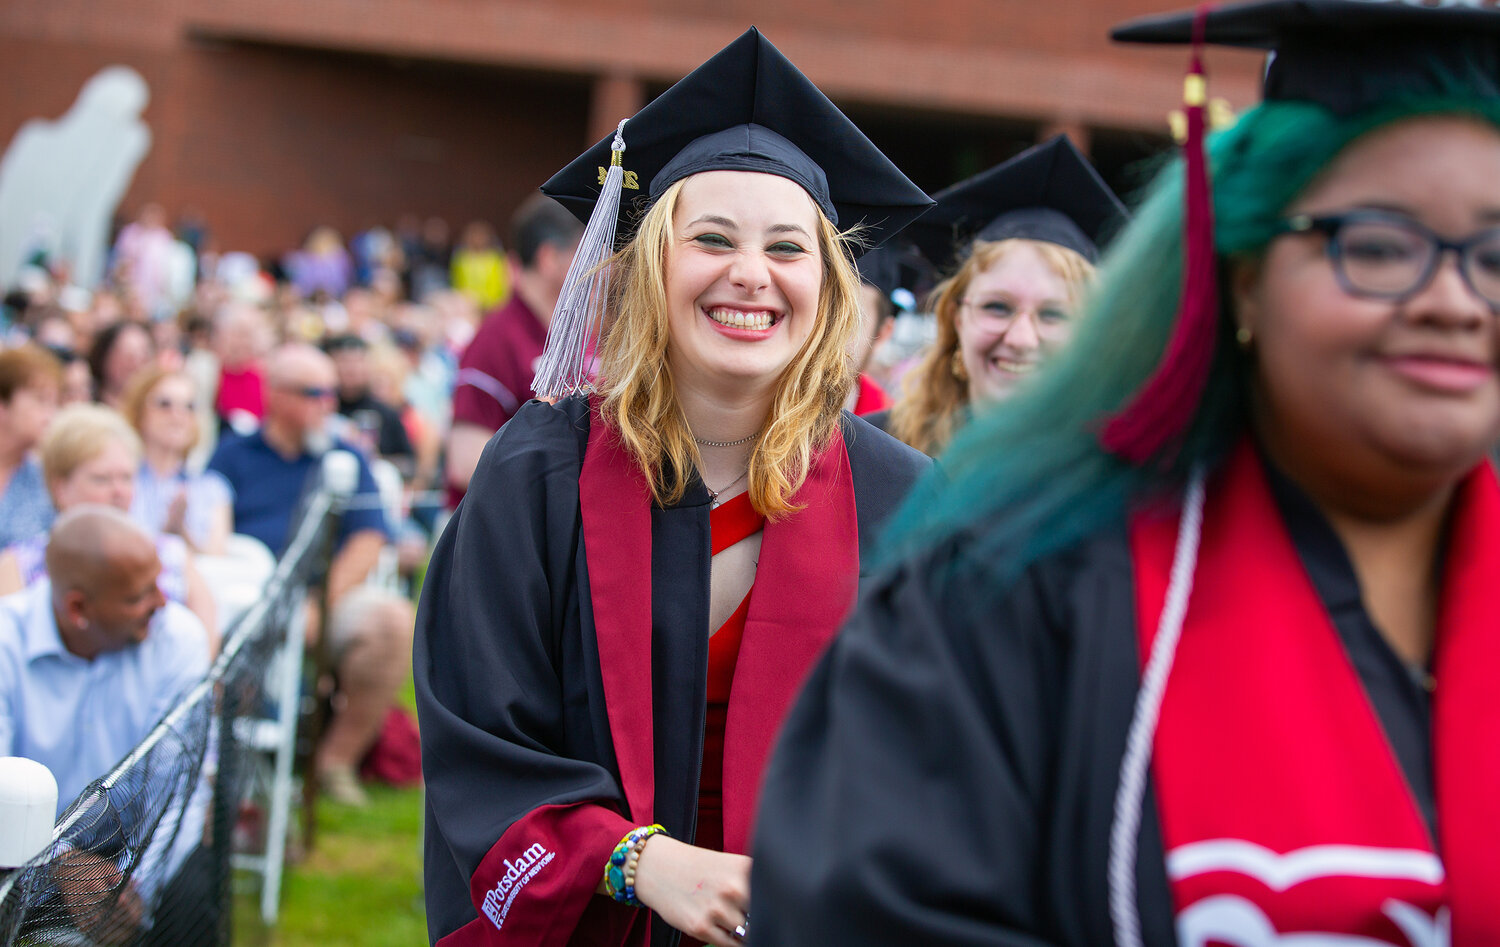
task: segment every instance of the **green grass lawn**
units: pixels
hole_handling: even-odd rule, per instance
[[[259,888],[254,879],[238,878],[237,883],[252,882],[234,898],[234,944],[270,947],[421,947],[427,943],[421,884],[421,791],[369,785],[370,807],[360,810],[321,801],[318,807],[315,846],[303,860],[288,866],[282,888],[280,917],[273,928],[267,929],[259,919]],[[410,683],[401,699],[409,709],[414,703]]]

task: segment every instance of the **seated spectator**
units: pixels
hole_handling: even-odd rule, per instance
[[[100,330],[94,338],[88,359],[94,382],[95,397],[98,402],[112,408],[118,408],[126,386],[133,375],[152,361],[155,356],[154,343],[151,335],[145,327],[135,322],[121,321],[110,325]]]
[[[403,580],[412,579],[426,564],[435,526],[445,507],[437,490],[440,485],[439,470],[444,433],[407,400],[405,393],[410,364],[406,355],[394,345],[379,345],[370,350],[370,392],[376,400],[394,408],[415,452],[414,463],[409,469],[404,462],[396,463],[403,475],[404,499],[401,521],[395,523],[398,573]]]
[[[311,298],[320,293],[335,299],[342,296],[350,286],[353,274],[353,261],[343,244],[343,240],[338,231],[328,226],[319,226],[310,233],[302,249],[288,254],[283,261],[286,276],[304,298]]]
[[[188,262],[182,261],[178,242],[167,225],[167,214],[159,204],[147,204],[140,211],[135,221],[125,226],[119,233],[114,250],[114,280],[139,307],[144,314],[154,319],[159,318],[181,300],[184,269],[190,287],[193,270],[190,249]]]
[[[140,463],[140,440],[128,423],[115,411],[96,405],[75,405],[58,412],[41,443],[39,451],[43,476],[53,503],[59,513],[84,504],[108,505],[128,514],[133,501],[135,477]],[[168,599],[187,605],[209,631],[211,651],[217,649],[216,609],[212,594],[194,567],[190,550],[180,537],[162,534],[155,539],[161,564],[160,587]],[[15,593],[46,576],[46,532],[40,532],[11,544],[0,553],[0,595]]]
[[[412,474],[415,463],[415,451],[399,412],[390,404],[377,399],[372,392],[372,370],[369,344],[359,336],[350,333],[329,337],[322,346],[332,359],[336,372],[337,412],[351,420],[361,435],[370,439],[369,453],[391,461],[408,477]]]
[[[50,350],[76,348],[78,343],[78,334],[69,320],[67,312],[55,305],[29,309],[26,315],[31,341]]]
[[[163,598],[157,579],[161,567],[151,538],[122,512],[108,507],[82,506],[60,515],[46,549],[46,576],[19,593],[0,600],[0,755],[27,757],[48,767],[57,781],[59,815],[92,781],[105,775],[148,734],[157,721],[207,672],[209,659],[204,630],[192,612]],[[99,911],[96,899],[85,897],[100,877],[115,877],[119,870],[105,859],[114,853],[73,851],[53,871],[61,898],[79,919],[108,924],[115,935],[145,917],[140,902],[168,875],[176,875],[167,890],[201,881],[204,873],[181,867],[175,846],[163,868],[148,854],[112,910]],[[178,932],[150,930],[142,943],[184,945]],[[195,920],[218,906],[207,891],[200,892]],[[188,818],[182,832],[201,831],[201,822]]]
[[[72,348],[48,346],[48,351],[58,359],[62,366],[61,383],[58,398],[58,407],[81,403],[90,403],[94,400],[93,391],[93,379],[87,359]]]
[[[143,458],[137,475],[131,514],[153,532],[179,536],[199,555],[224,555],[232,529],[232,495],[227,481],[214,471],[191,473],[186,463],[199,438],[196,387],[190,375],[154,367],[139,374],[125,394],[123,414],[141,437]]]
[[[375,226],[357,233],[349,241],[349,249],[354,266],[354,282],[358,285],[367,285],[373,273],[380,268],[392,266],[394,260],[401,256],[401,248],[389,229],[383,226]]]
[[[412,344],[415,340],[403,333],[397,333],[396,344],[375,347],[369,352],[370,372],[370,393],[378,402],[393,407],[415,452],[415,469],[409,479],[414,488],[428,489],[437,486],[437,470],[441,454],[444,429],[440,422],[429,417],[409,398],[410,381],[414,373],[408,350],[401,343]]]
[[[444,332],[445,323],[456,320],[462,324],[472,308],[465,297],[451,291],[434,295],[430,303],[404,305],[398,309],[391,341],[395,350],[405,360],[405,374],[401,398],[419,413],[428,429],[441,437],[445,435],[451,418],[451,395],[458,356],[448,347]]]
[[[403,274],[404,294],[409,299],[419,300],[449,287],[450,260],[454,253],[448,223],[442,217],[432,216],[423,221],[419,238],[403,250],[405,269]]]
[[[56,409],[62,372],[56,357],[39,347],[27,345],[0,352],[0,547],[43,532],[50,526],[54,514],[39,463],[31,454],[47,429]]]
[[[348,449],[359,461],[357,496],[342,518],[326,580],[331,612],[327,623],[328,647],[339,682],[333,715],[316,753],[317,779],[331,799],[358,806],[365,802],[355,767],[375,741],[396,693],[408,673],[413,621],[411,606],[403,597],[367,582],[391,536],[373,476],[359,452],[346,442],[329,439],[325,430],[335,399],[336,373],[330,357],[310,345],[290,344],[274,352],[267,365],[266,413],[261,428],[251,435],[223,440],[208,466],[226,477],[234,492],[235,532],[253,536],[280,554],[296,531],[293,516],[310,482],[318,476],[322,455],[330,448]],[[316,614],[309,623],[310,644],[321,632]]]
[[[264,312],[254,304],[230,300],[215,315],[211,334],[213,353],[218,358],[218,378],[213,407],[220,423],[220,434],[227,430],[246,434],[257,426],[264,411],[264,374],[261,358],[270,336],[270,329]]]
[[[338,306],[334,307],[344,318],[341,326],[331,321],[327,323],[328,332],[335,334],[351,334],[370,342],[384,341],[388,334],[387,321],[391,309],[385,297],[374,288],[354,287],[347,292]]]
[[[462,232],[460,245],[453,254],[451,264],[451,283],[453,288],[465,294],[485,313],[497,308],[506,301],[510,292],[508,267],[503,250],[493,228],[488,222],[475,220],[467,224]],[[418,294],[413,297],[421,300],[424,295]]]

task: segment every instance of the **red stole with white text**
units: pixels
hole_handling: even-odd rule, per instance
[[[1397,945],[1500,944],[1500,568],[1500,486],[1487,463],[1473,471],[1458,488],[1451,517],[1434,656],[1433,740],[1439,835],[1436,846],[1336,629],[1298,558],[1253,447],[1247,440],[1209,483],[1201,544],[1189,606],[1155,734],[1152,769],[1181,947],[1274,945]],[[1179,517],[1142,514],[1130,526],[1142,655],[1148,654],[1166,597]]]

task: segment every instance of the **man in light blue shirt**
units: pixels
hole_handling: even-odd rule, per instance
[[[22,756],[45,764],[57,780],[59,813],[91,781],[105,774],[131,750],[183,693],[203,676],[208,666],[207,636],[199,620],[183,606],[166,602],[155,582],[160,565],[150,538],[125,515],[95,507],[83,507],[59,520],[47,553],[50,580],[39,581],[20,593],[0,599],[0,755]],[[80,540],[79,549],[70,548],[69,538]]]
[[[108,773],[208,670],[208,636],[200,621],[186,607],[165,601],[156,581],[161,568],[152,539],[122,511],[98,506],[80,506],[58,518],[47,549],[48,578],[0,601],[0,755],[23,756],[46,765],[57,779],[59,814],[94,780]],[[166,880],[143,866],[132,889],[120,898],[120,909],[137,924],[144,920],[139,898]],[[195,831],[183,825],[187,852],[167,857],[164,874],[170,874],[201,834],[201,823]],[[87,861],[101,862],[101,857],[78,851],[68,856],[79,878],[88,876]],[[67,877],[55,878],[63,901],[73,906]]]

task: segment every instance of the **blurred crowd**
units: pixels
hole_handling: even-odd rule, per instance
[[[190,211],[171,222],[162,207],[150,204],[117,230],[104,283],[89,289],[73,284],[67,260],[32,259],[4,296],[0,374],[0,595],[25,592],[39,614],[54,613],[61,656],[92,663],[94,654],[77,636],[104,642],[103,651],[124,653],[176,603],[172,622],[196,624],[211,659],[231,621],[256,597],[257,587],[295,532],[299,500],[312,486],[326,451],[342,448],[358,457],[359,481],[319,590],[326,588],[327,617],[309,608],[308,643],[321,646],[335,674],[332,713],[317,750],[316,775],[324,792],[344,804],[364,803],[359,767],[391,732],[390,707],[409,670],[412,584],[443,517],[442,464],[458,361],[485,313],[503,306],[511,294],[511,266],[491,224],[472,222],[454,242],[441,219],[368,229],[347,240],[330,227],[317,227],[300,246],[272,260],[218,250],[205,221]],[[123,512],[152,540],[153,595],[130,588],[128,604],[95,578],[70,591],[48,576],[50,531],[60,515],[111,509]],[[45,677],[32,655],[11,692]],[[35,722],[7,720],[12,753]],[[143,732],[121,733],[111,760],[125,753]],[[63,598],[81,594],[86,616],[70,614]],[[28,744],[27,756],[47,760],[50,748]],[[76,748],[57,746],[59,765]]]

